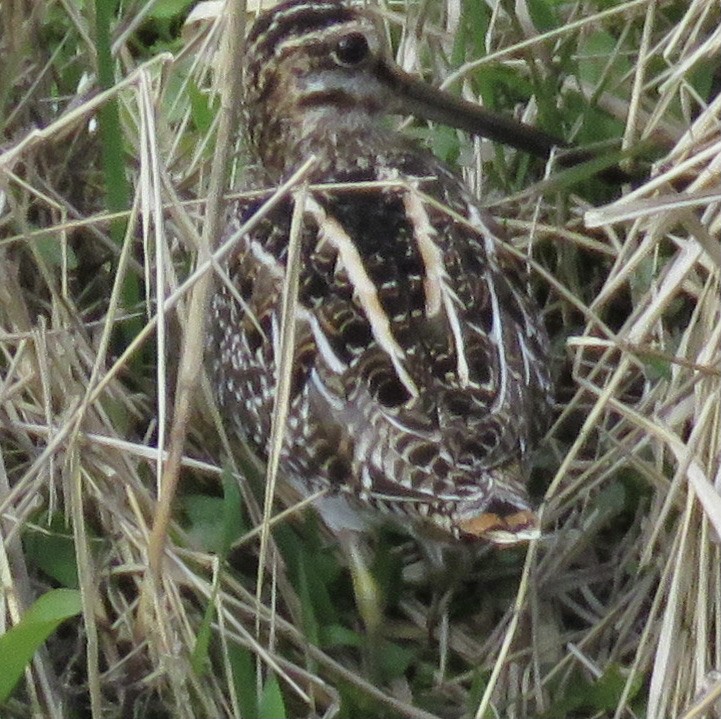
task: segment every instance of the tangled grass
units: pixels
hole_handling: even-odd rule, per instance
[[[365,637],[353,600],[348,572],[313,518],[288,499],[263,512],[262,470],[243,452],[231,450],[201,371],[207,299],[223,217],[219,194],[228,186],[224,150],[234,179],[245,171],[230,110],[244,14],[239,7],[223,16],[207,2],[186,23],[184,2],[130,3],[109,14],[107,4],[19,0],[3,5],[0,180],[0,632],[22,625],[34,600],[56,588],[76,590],[79,606],[40,649],[2,710],[5,717],[369,717],[716,717],[721,711],[721,286],[721,128],[719,8],[708,2],[607,1],[490,3],[474,0],[396,4],[383,8],[401,64],[578,141],[621,140],[628,169],[645,174],[623,188],[537,166],[525,158],[440,128],[410,128],[460,168],[496,217],[504,218],[515,247],[529,262],[553,342],[559,413],[539,458],[534,485],[543,496],[544,537],[522,553],[483,550],[437,623],[429,622],[431,594],[408,537],[377,538],[374,571],[387,603],[380,637]],[[0,675],[9,672],[10,656],[0,652]]]

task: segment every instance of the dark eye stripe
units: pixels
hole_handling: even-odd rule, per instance
[[[298,100],[298,107],[306,108],[335,106],[339,110],[348,109],[346,110],[360,109],[369,114],[377,113],[382,107],[382,103],[371,98],[360,97],[356,94],[338,88],[319,91],[301,95]]]

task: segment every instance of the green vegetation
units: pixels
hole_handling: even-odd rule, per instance
[[[190,1],[15,0],[0,15],[0,525],[0,715],[4,717],[198,719],[224,717],[476,717],[653,719],[718,715],[721,591],[719,478],[721,474],[721,209],[718,192],[721,65],[711,39],[721,21],[717,4],[642,0],[502,0],[493,11],[485,0],[392,3],[388,31],[407,68],[572,141],[621,153],[635,185],[609,186],[584,168],[561,172],[538,161],[443,128],[414,125],[407,129],[456,166],[506,229],[542,306],[553,344],[558,417],[538,457],[532,485],[542,501],[545,538],[526,550],[468,549],[449,553],[443,578],[430,572],[414,539],[390,530],[371,539],[372,570],[384,614],[377,636],[367,636],[354,602],[352,582],[341,552],[310,512],[289,510],[298,499],[280,482],[258,588],[263,500],[262,469],[228,437],[216,418],[205,382],[195,392],[161,573],[155,578],[147,569],[160,475],[156,447],[169,448],[178,359],[185,335],[202,320],[190,300],[220,109],[217,91],[223,74],[222,32],[208,19],[187,24]],[[229,184],[242,185],[244,158],[239,148],[228,171]]]

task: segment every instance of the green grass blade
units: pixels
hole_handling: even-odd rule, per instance
[[[0,704],[6,702],[38,649],[63,621],[80,613],[82,609],[80,591],[66,589],[57,589],[49,592],[39,598],[28,610],[19,623],[0,637]]]
[[[262,694],[259,705],[259,719],[283,719],[287,716],[280,686],[276,676],[274,674],[270,674],[263,688]]]
[[[107,211],[111,214],[127,210],[130,205],[130,186],[126,172],[123,140],[124,136],[117,97],[112,97],[99,108],[97,116],[101,146],[102,169],[104,180]],[[115,82],[114,61],[111,48],[111,21],[115,12],[117,3],[113,0],[95,0],[96,42],[98,80],[102,89],[111,89]],[[141,298],[139,281],[136,276],[129,274],[124,278],[122,294],[123,305],[130,311],[137,306]],[[124,241],[127,225],[126,219],[116,218],[110,223],[110,235],[116,245],[121,246]],[[125,330],[128,340],[136,335],[142,326],[139,320],[132,320]]]

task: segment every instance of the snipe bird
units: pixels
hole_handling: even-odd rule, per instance
[[[288,178],[308,157],[314,157],[302,210],[301,249],[289,412],[281,457],[281,473],[305,493],[328,490],[316,505],[331,530],[362,530],[377,519],[391,516],[414,532],[441,539],[478,538],[501,544],[536,536],[537,522],[526,490],[529,455],[547,426],[551,396],[547,338],[538,308],[528,294],[523,270],[504,247],[501,230],[454,171],[383,121],[387,113],[412,113],[546,155],[557,140],[517,122],[489,115],[474,105],[435,90],[400,70],[391,60],[373,12],[336,0],[289,0],[260,15],[249,32],[245,59],[244,106],[250,148],[258,165],[254,186],[269,188]],[[295,198],[290,196],[241,239],[226,268],[233,287],[219,286],[212,303],[211,369],[221,409],[231,428],[267,456],[278,373],[280,311]],[[238,228],[260,205],[245,202],[231,208],[229,233]]]

